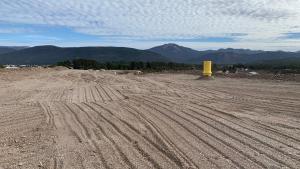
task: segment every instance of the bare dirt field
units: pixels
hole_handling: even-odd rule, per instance
[[[196,80],[198,76],[179,74],[151,74],[136,76],[132,74],[116,75],[112,72],[84,71],[49,69],[0,71],[0,169],[97,169],[156,168],[160,169],[195,168],[205,169],[216,168],[224,169],[235,168],[254,169],[265,168],[276,169],[283,168],[300,169],[300,83],[294,82],[281,82],[262,80],[219,78],[212,80]]]

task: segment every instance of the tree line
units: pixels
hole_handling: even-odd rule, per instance
[[[300,63],[295,62],[287,63],[274,63],[270,62],[272,63],[261,63],[243,64],[224,65],[218,66],[219,71],[220,69],[224,71],[222,72],[228,71],[232,73],[237,71],[239,69],[245,69],[259,71],[265,71],[273,73],[300,73]]]
[[[191,70],[200,68],[200,65],[190,64],[179,63],[167,62],[169,63],[163,62],[112,62],[108,62],[104,63],[98,62],[94,60],[82,59],[77,59],[71,61],[69,60],[61,62],[59,62],[55,65],[60,66],[62,66],[75,69],[81,69],[86,70],[91,69],[98,70],[102,69],[113,70],[146,70],[153,71],[172,70]]]
[[[102,63],[94,60],[82,59],[76,59],[71,61],[69,60],[57,63],[56,66],[62,66],[75,69],[81,69],[86,70],[91,69],[98,70],[102,69],[111,70],[137,70],[149,71],[178,70],[202,70],[202,65],[190,64],[179,63],[167,62],[169,63],[163,62],[108,62]],[[296,62],[280,63],[274,63],[270,62],[271,63],[263,63],[241,64],[224,65],[218,64],[213,64],[213,71],[219,71],[219,70],[232,72],[233,74],[238,69],[261,70],[268,71],[274,73],[300,73],[300,63]]]

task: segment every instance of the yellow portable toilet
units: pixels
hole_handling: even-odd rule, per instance
[[[204,61],[203,64],[203,76],[210,77],[212,76],[212,61]]]

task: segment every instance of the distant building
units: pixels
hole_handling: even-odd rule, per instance
[[[19,67],[15,65],[5,65],[5,69],[18,69]]]

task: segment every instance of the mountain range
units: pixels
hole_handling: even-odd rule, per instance
[[[269,51],[242,49],[235,49],[231,48],[215,50],[210,50],[200,51],[174,44],[166,44],[164,45],[145,50],[141,50],[132,48],[118,47],[67,47],[47,46],[25,47],[0,47],[0,64],[32,64],[45,65],[54,64],[61,61],[77,59],[81,58],[88,59],[92,59],[101,62],[123,61],[124,62],[137,61],[150,62],[154,61],[163,62],[172,62],[185,63],[198,64],[205,60],[210,60],[218,64],[254,63],[256,62],[272,60],[280,60],[284,59],[293,60],[293,59],[300,60],[300,52]]]
[[[288,58],[300,58],[300,53],[298,52],[271,51],[252,50],[246,49],[235,49],[231,48],[215,50],[198,51],[193,49],[184,47],[174,44],[166,44],[161,46],[160,46],[149,49],[151,51],[161,54],[169,59],[174,62],[191,63],[199,63],[205,60],[210,60],[218,64],[227,64],[248,63],[252,63],[260,61],[273,60]]]
[[[8,53],[23,49],[28,48],[24,46],[25,47],[19,46],[21,47],[15,46],[17,47],[11,46],[0,46],[0,54]]]
[[[95,60],[100,62],[125,61],[123,62],[138,61],[148,62],[157,61],[168,62],[169,60],[165,57],[153,52],[145,50],[140,50],[131,48],[117,47],[74,47],[64,48],[53,46],[35,46],[37,47],[32,47],[19,50],[15,50],[11,52],[6,52],[0,55],[0,64],[14,64],[18,65],[23,64],[30,64],[45,65],[54,64],[61,61],[77,59],[81,58]]]

